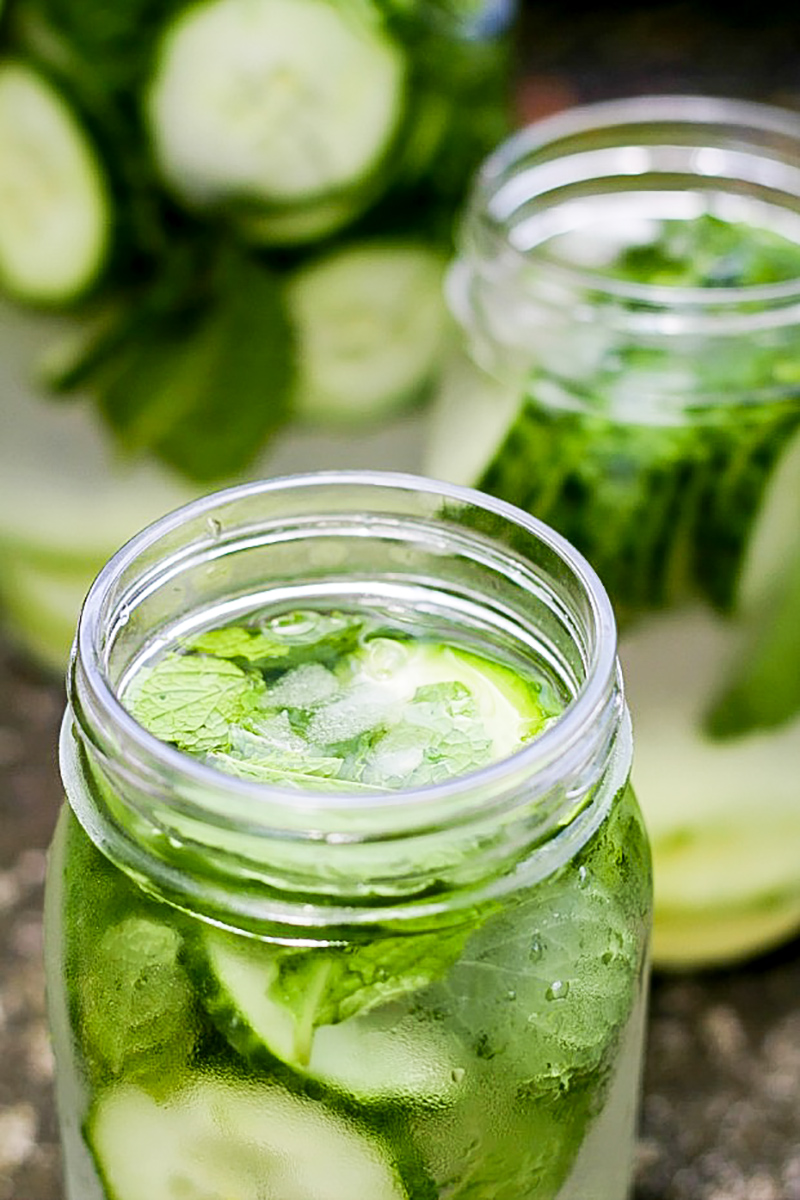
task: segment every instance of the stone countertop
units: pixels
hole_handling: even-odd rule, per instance
[[[656,977],[653,986],[634,1200],[800,1200],[800,941],[743,969],[707,975]],[[42,957],[41,910],[46,848],[60,801],[56,756],[57,731],[63,704],[63,686],[29,667],[0,641],[0,1200],[63,1200],[52,1088],[52,1063],[45,1020]]]

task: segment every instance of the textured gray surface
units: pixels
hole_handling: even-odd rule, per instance
[[[679,976],[655,979],[652,999],[635,1200],[800,1200],[800,942],[741,970],[702,977]],[[28,668],[0,642],[0,1200],[62,1200],[52,1089],[52,1067],[44,1014],[41,923],[41,903],[46,847],[61,797],[54,751],[63,698],[62,688]]]

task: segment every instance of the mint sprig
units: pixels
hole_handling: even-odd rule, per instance
[[[246,469],[288,415],[295,360],[294,338],[279,277],[262,263],[226,246],[209,263],[197,254],[182,253],[178,246],[154,283],[120,298],[75,359],[50,379],[51,386],[67,398],[79,389],[88,389],[123,453],[130,455],[152,454],[195,481],[206,482],[233,477]]]

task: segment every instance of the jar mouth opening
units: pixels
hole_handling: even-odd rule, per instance
[[[616,197],[643,191],[646,179],[663,179],[663,190],[681,192],[689,180],[708,195],[729,193],[734,200],[744,187],[754,186],[773,198],[775,207],[787,206],[800,243],[800,116],[771,104],[697,95],[648,95],[576,106],[539,120],[512,135],[487,158],[477,176],[467,214],[467,229],[480,242],[479,255],[499,271],[535,266],[537,273],[561,286],[655,311],[685,309],[728,320],[738,317],[750,327],[758,328],[765,315],[749,311],[755,306],[770,308],[768,324],[797,322],[800,302],[800,277],[769,283],[713,287],[642,283],[555,258],[515,237],[515,224],[524,205],[534,200],[541,204],[528,220],[532,228],[543,207],[556,208],[575,186],[595,186],[592,195]]]
[[[326,813],[348,811],[402,816],[401,826],[416,832],[448,811],[458,811],[466,793],[504,793],[520,779],[532,779],[536,790],[548,791],[569,768],[570,761],[584,757],[581,743],[589,726],[608,710],[609,694],[617,679],[615,618],[605,589],[591,566],[564,538],[543,523],[511,505],[473,490],[409,474],[375,471],[322,471],[253,482],[215,492],[169,513],[134,536],[106,563],[89,591],[81,613],[69,673],[71,704],[85,736],[110,725],[117,730],[127,752],[165,778],[179,776],[201,796],[208,791],[224,794],[251,814],[253,825],[276,833],[276,813],[291,810],[311,828],[315,816],[324,828]],[[548,548],[578,586],[588,607],[593,633],[587,649],[583,680],[561,716],[542,734],[514,754],[461,777],[402,791],[383,793],[305,791],[240,779],[210,766],[163,742],[138,724],[122,703],[108,663],[115,632],[130,618],[131,588],[119,590],[119,581],[145,561],[157,562],[159,547],[173,546],[176,535],[188,524],[207,527],[207,538],[194,543],[194,550],[211,549],[219,539],[218,517],[228,506],[291,494],[295,497],[324,489],[368,488],[407,496],[424,495],[436,503],[470,506],[521,529]],[[145,584],[144,591],[160,586],[156,571]],[[298,823],[290,836],[300,836]]]

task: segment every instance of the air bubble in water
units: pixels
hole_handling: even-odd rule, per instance
[[[459,1084],[462,1082],[466,1074],[465,1068],[457,1067],[452,1069],[451,1074],[451,1078],[454,1083]]]
[[[553,1001],[565,999],[568,995],[570,986],[568,981],[555,980],[548,988],[545,994],[547,1001]]]

